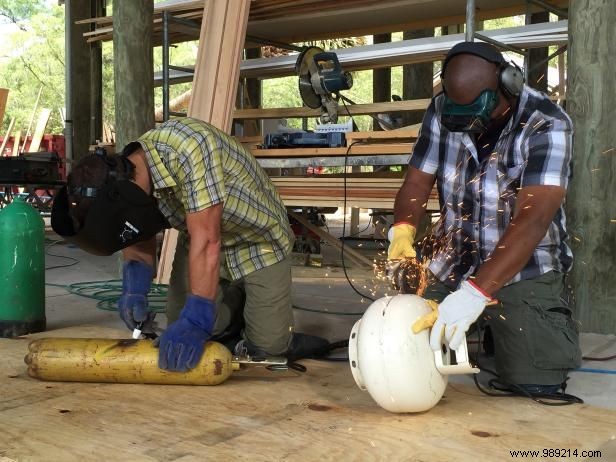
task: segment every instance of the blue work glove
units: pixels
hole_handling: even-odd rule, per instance
[[[123,275],[122,294],[118,302],[119,312],[120,316],[130,330],[134,330],[138,323],[143,322],[142,331],[152,324],[155,314],[149,310],[148,306],[147,295],[150,289],[154,270],[151,266],[139,261],[132,260],[124,263],[123,268]]]
[[[178,320],[171,324],[160,337],[159,346],[159,368],[168,370],[184,372],[195,367],[199,362],[204,352],[205,344],[209,339],[213,330],[216,316],[215,302],[210,299],[190,294],[187,298]]]

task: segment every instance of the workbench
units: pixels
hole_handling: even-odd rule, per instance
[[[79,326],[16,339],[0,339],[1,372],[0,377],[0,461],[59,461],[124,460],[137,461],[248,460],[252,461],[293,460],[346,460],[479,461],[502,461],[511,459],[510,450],[574,449],[603,451],[601,460],[616,460],[616,412],[583,405],[547,407],[520,398],[488,398],[469,386],[450,385],[442,401],[428,413],[402,415],[390,414],[377,406],[367,394],[356,387],[346,363],[303,361],[308,370],[305,374],[286,372],[242,372],[217,387],[60,383],[40,382],[27,377],[23,360],[31,337],[127,337],[126,331],[97,327]]]

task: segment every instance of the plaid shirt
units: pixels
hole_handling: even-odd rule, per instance
[[[252,155],[235,139],[204,122],[189,118],[169,120],[139,137],[138,142],[145,151],[159,208],[172,226],[186,234],[186,213],[194,213],[222,203],[223,209],[221,229],[222,251],[225,268],[232,279],[238,279],[262,268],[270,266],[282,260],[291,252],[292,236],[285,207],[274,185]]]
[[[430,174],[436,174],[441,210],[441,219],[436,231],[436,246],[429,268],[438,279],[452,287],[457,287],[461,281],[476,273],[480,265],[489,258],[511,221],[518,190],[526,186],[545,185],[567,187],[570,174],[572,123],[566,113],[543,94],[525,86],[520,96],[517,110],[501,133],[491,153],[482,159],[478,158],[477,149],[470,135],[450,132],[439,124],[444,96],[434,96],[423,121],[419,137],[409,163],[413,167]],[[572,264],[572,254],[567,242],[564,207],[562,203],[548,229],[526,265],[508,284],[536,277],[551,270],[567,272]]]

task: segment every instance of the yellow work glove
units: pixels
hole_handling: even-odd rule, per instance
[[[428,304],[432,311],[426,314],[417,320],[412,326],[412,331],[416,334],[420,332],[425,329],[431,328],[437,320],[438,316],[438,303],[433,300],[426,300],[427,304]]]
[[[388,250],[388,260],[398,260],[406,258],[416,258],[416,253],[413,246],[417,228],[405,222],[398,222],[391,227],[388,233],[388,239],[390,243]]]

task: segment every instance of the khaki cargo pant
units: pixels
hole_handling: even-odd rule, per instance
[[[256,271],[237,281],[232,281],[222,267],[216,299],[217,315],[213,334],[214,338],[225,334],[232,325],[237,325],[243,315],[245,323],[242,336],[256,347],[272,355],[278,355],[286,352],[290,343],[294,324],[293,320],[291,290],[291,261],[289,257],[278,263]],[[177,246],[170,280],[166,310],[168,324],[177,320],[182,309],[189,290],[188,267],[188,245],[185,239],[179,238]]]
[[[499,300],[499,305],[487,307],[479,320],[491,328],[494,341],[496,370],[502,381],[515,384],[532,384],[549,385],[562,383],[566,378],[569,371],[580,366],[581,360],[581,352],[579,346],[579,332],[577,324],[572,318],[572,311],[569,305],[569,298],[564,279],[564,274],[552,271],[530,280],[521,281],[502,288],[494,296]],[[424,298],[440,301],[452,291],[439,281],[428,286]]]

